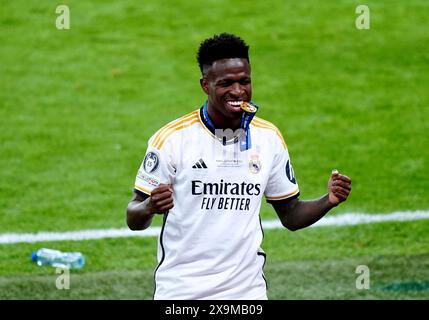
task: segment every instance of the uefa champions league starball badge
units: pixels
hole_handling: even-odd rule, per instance
[[[252,154],[249,163],[249,171],[254,174],[256,174],[261,171],[261,166],[262,166],[260,161],[259,158],[258,154]]]

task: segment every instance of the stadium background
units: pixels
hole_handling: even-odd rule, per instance
[[[353,178],[353,191],[347,203],[331,211],[332,216],[348,212],[384,213],[428,209],[428,86],[429,82],[428,21],[429,3],[424,0],[396,1],[257,1],[130,1],[0,1],[0,234],[15,232],[63,231],[125,227],[125,208],[131,196],[135,174],[145,152],[147,139],[163,124],[199,107],[204,102],[195,55],[199,42],[208,36],[225,31],[238,34],[251,45],[251,55],[254,99],[261,107],[259,116],[276,124],[283,133],[291,155],[303,199],[310,199],[324,194],[331,169],[336,168]],[[285,230],[266,230],[263,246],[267,254],[266,272],[270,299],[427,299],[429,295],[429,219],[406,222],[387,222],[344,227],[311,228],[293,233]],[[153,270],[156,265],[156,238],[115,238],[98,240],[0,244],[0,299],[150,299],[153,287]],[[41,247],[84,252],[88,264],[81,270],[72,272],[69,290],[56,290],[54,269],[37,267],[29,261],[30,252]],[[60,3],[70,6],[71,30],[57,30],[55,9]],[[357,30],[355,7],[360,4],[368,4],[371,14],[370,30]],[[357,290],[355,267],[364,264],[371,269],[371,290]],[[263,220],[275,219],[275,212],[264,202],[262,212]],[[153,224],[161,225],[160,216]]]

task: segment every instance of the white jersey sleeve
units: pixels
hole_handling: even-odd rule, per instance
[[[158,134],[155,134],[149,141],[145,156],[138,171],[135,182],[134,189],[135,192],[144,194],[150,196],[152,190],[160,184],[170,184],[173,182],[176,170],[175,169],[175,164],[173,158],[172,145],[168,143],[163,144],[162,148],[157,149],[154,145],[154,141]]]
[[[268,202],[273,201],[295,198],[299,196],[299,189],[297,181],[295,177],[288,151],[288,150],[283,140],[276,136],[275,153],[273,162],[264,194]]]

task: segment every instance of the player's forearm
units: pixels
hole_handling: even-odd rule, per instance
[[[286,207],[275,208],[279,215],[283,225],[290,230],[294,231],[311,225],[320,219],[331,209],[335,206],[329,202],[328,194],[316,200],[305,201],[297,200],[290,205]]]
[[[132,230],[143,230],[149,227],[152,221],[152,219],[155,213],[151,209],[149,205],[149,198],[141,202],[135,200],[130,202],[127,208],[127,223],[128,227]]]

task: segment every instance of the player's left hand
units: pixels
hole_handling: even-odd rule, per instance
[[[329,202],[333,205],[337,205],[342,202],[346,200],[351,191],[351,179],[348,177],[339,173],[336,169],[334,169],[329,180],[328,184],[328,188]]]

